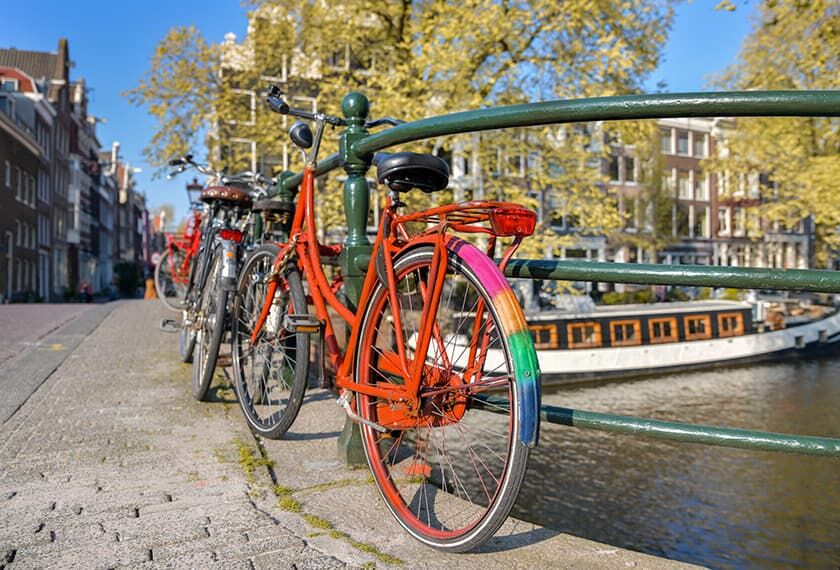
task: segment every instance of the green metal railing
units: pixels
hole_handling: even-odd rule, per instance
[[[723,116],[728,117],[771,116],[787,117],[840,116],[840,91],[750,91],[644,95],[553,101],[475,110],[428,118],[405,124],[374,134],[367,133],[363,126],[369,107],[366,98],[356,92],[346,96],[342,108],[350,126],[342,136],[340,152],[321,161],[318,166],[319,175],[341,166],[348,173],[345,189],[348,232],[351,236],[342,268],[350,283],[348,298],[357,301],[358,285],[370,259],[369,247],[361,239],[368,210],[366,173],[374,152],[396,145],[441,136],[495,129],[578,122],[617,120]],[[840,294],[840,272],[829,271],[635,264],[567,261],[513,260],[504,271],[508,277],[520,278],[593,281],[623,283],[681,285],[783,290],[802,290]],[[840,457],[840,439],[784,434],[671,422],[547,406],[542,406],[541,418],[549,423],[670,440],[739,448]],[[280,191],[290,193],[300,184],[300,174],[284,177]],[[345,428],[344,443],[349,442],[349,430]]]

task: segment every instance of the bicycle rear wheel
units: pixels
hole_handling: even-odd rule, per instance
[[[160,301],[170,310],[179,311],[183,309],[187,286],[186,279],[180,277],[179,273],[186,257],[186,252],[181,247],[174,246],[163,252],[154,272],[154,280],[157,294]]]
[[[240,275],[236,300],[233,312],[232,345],[234,380],[240,405],[251,430],[268,439],[278,439],[284,435],[298,415],[308,381],[310,348],[308,335],[303,333],[291,333],[283,327],[286,314],[306,313],[306,299],[299,273],[293,260],[289,262],[280,279],[271,309],[256,343],[250,342],[268,293],[266,277],[272,270],[274,262],[280,250],[276,245],[268,244],[257,247],[246,262]]]
[[[358,414],[389,429],[384,435],[368,426],[360,425],[366,457],[383,499],[400,524],[414,537],[432,547],[455,552],[469,551],[489,539],[502,525],[514,503],[525,472],[529,448],[517,438],[520,415],[511,349],[500,311],[511,311],[511,305],[498,306],[498,291],[492,297],[481,277],[485,276],[457,253],[450,250],[446,276],[435,320],[438,328],[425,356],[414,354],[434,250],[424,245],[400,255],[394,263],[402,330],[396,332],[387,287],[378,283],[363,317],[355,363],[357,382],[367,385],[403,384],[396,344],[397,335],[404,337],[410,365],[422,363],[421,400],[417,410],[409,410],[398,403],[356,393]],[[471,406],[475,396],[492,390],[506,396],[510,404],[503,415],[483,414]],[[488,259],[480,271],[499,271]],[[476,317],[479,310],[483,315],[477,324]],[[475,247],[474,252],[486,259]]]
[[[221,341],[225,328],[228,292],[219,287],[222,264],[222,247],[217,247],[213,255],[209,272],[205,283],[198,315],[199,326],[195,339],[195,351],[193,363],[193,395],[196,400],[205,401],[215,370]]]

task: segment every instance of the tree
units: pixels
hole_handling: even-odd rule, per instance
[[[374,116],[395,116],[407,120],[483,106],[525,102],[540,99],[608,95],[638,91],[645,76],[656,67],[672,16],[671,4],[665,0],[575,0],[559,3],[549,0],[515,3],[504,0],[472,0],[467,3],[352,0],[340,3],[303,0],[258,0],[251,4],[249,33],[242,44],[224,44],[219,51],[221,73],[211,73],[209,62],[217,53],[192,31],[175,30],[159,45],[146,79],[129,94],[135,103],[149,106],[161,122],[149,157],[159,159],[172,149],[186,147],[204,127],[214,138],[209,143],[222,148],[233,136],[253,141],[261,155],[282,154],[284,118],[266,111],[250,92],[262,93],[270,77],[285,79],[283,86],[292,95],[317,96],[320,109],[337,114],[342,96],[354,89],[369,95]],[[602,192],[592,200],[599,172],[561,128],[531,128],[523,140],[521,131],[494,132],[415,144],[415,148],[446,153],[458,145],[474,156],[497,157],[499,149],[525,145],[544,154],[543,167],[527,184],[513,183],[493,170],[497,160],[480,160],[481,177],[491,191],[522,203],[534,203],[545,192],[564,192],[568,206],[586,217],[591,213],[605,232],[615,227],[619,218],[601,209]],[[334,183],[320,195],[325,222],[341,224],[340,190]],[[243,166],[243,153],[232,151],[214,154],[229,168]],[[176,95],[186,89],[207,93],[209,100]],[[545,222],[540,233],[548,238],[554,233]],[[325,151],[334,150],[335,140],[327,140]],[[187,75],[188,80],[177,80],[178,71]],[[200,109],[183,107],[210,104]]]
[[[763,200],[755,208],[762,219],[780,225],[782,229],[791,228],[803,218],[813,215],[817,239],[815,255],[817,265],[825,266],[831,253],[840,243],[836,229],[840,223],[840,193],[836,184],[840,177],[840,129],[836,118],[751,118],[737,120],[733,129],[725,133],[725,156],[708,162],[707,169],[713,172],[727,172],[730,182],[728,192],[736,196],[748,185],[757,183]],[[835,0],[764,0],[759,6],[753,30],[742,46],[738,62],[728,70],[717,82],[725,87],[741,89],[840,89],[840,7]]]

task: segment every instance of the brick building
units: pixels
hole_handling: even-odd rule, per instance
[[[87,89],[83,79],[71,81],[69,47],[66,39],[60,39],[56,52],[40,52],[14,49],[0,49],[0,297],[3,301],[56,300],[75,295],[81,283],[89,283],[93,292],[104,292],[112,285],[114,264],[125,258],[142,266],[146,258],[143,247],[147,240],[143,224],[136,220],[146,218],[145,198],[132,187],[128,187],[130,167],[120,162],[116,150],[109,161],[101,158],[95,118],[88,111]],[[126,239],[133,245],[129,248],[118,249],[120,208],[124,209]]]

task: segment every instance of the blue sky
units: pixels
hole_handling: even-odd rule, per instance
[[[152,179],[153,169],[144,163],[141,152],[152,135],[154,124],[144,111],[131,106],[120,93],[136,85],[146,70],[155,46],[170,27],[193,24],[211,41],[220,42],[229,30],[242,37],[246,28],[246,12],[237,0],[182,0],[129,2],[89,0],[74,3],[63,0],[30,0],[8,3],[3,7],[0,31],[0,48],[15,47],[28,50],[55,51],[59,37],[68,37],[71,57],[75,64],[70,77],[84,78],[91,89],[89,112],[108,121],[98,125],[98,135],[103,147],[110,147],[112,141],[120,141],[122,158],[144,171],[138,175],[140,189],[146,192],[150,207],[167,202],[176,205],[176,218],[184,215],[187,204],[184,177],[174,180]],[[693,91],[706,89],[709,75],[718,72],[734,61],[742,40],[749,33],[751,16],[757,2],[739,3],[737,12],[716,12],[712,9],[718,0],[696,0],[679,5],[662,64],[647,83],[648,90],[655,91],[658,82],[665,81],[668,91]]]

